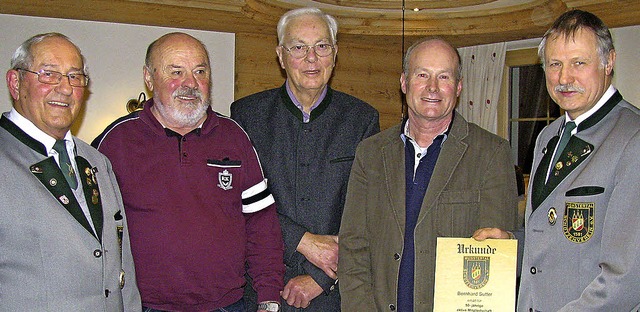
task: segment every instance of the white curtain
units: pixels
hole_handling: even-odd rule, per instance
[[[458,48],[462,61],[463,88],[457,110],[466,119],[493,133],[497,133],[497,110],[506,52],[506,42],[492,44]]]

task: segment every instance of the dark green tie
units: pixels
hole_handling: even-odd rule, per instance
[[[76,189],[78,185],[75,173],[68,154],[65,143],[65,140],[57,140],[52,148],[57,151],[59,156],[59,165],[68,183],[72,189]]]
[[[565,123],[565,127],[561,137],[558,144],[553,160],[550,165],[551,168],[554,168],[555,165],[567,144],[571,136],[571,134],[572,130],[576,128],[576,124],[572,121]]]

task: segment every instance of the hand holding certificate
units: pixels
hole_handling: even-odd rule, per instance
[[[434,304],[434,311],[475,312],[484,312],[515,311],[515,286],[517,251],[517,240],[503,239],[489,239],[482,241],[477,241],[472,238],[449,238],[439,237],[437,241]]]

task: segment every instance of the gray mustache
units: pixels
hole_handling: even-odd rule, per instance
[[[554,87],[554,90],[557,92],[575,92],[584,93],[585,91],[585,89],[577,86],[569,85],[558,85]]]
[[[182,96],[187,96],[196,97],[199,99],[203,98],[202,97],[202,93],[198,90],[193,88],[181,88],[183,89],[178,89],[173,93],[173,97]]]

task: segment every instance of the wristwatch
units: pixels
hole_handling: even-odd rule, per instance
[[[279,312],[280,310],[280,304],[277,302],[273,301],[270,301],[266,302],[262,302],[258,304],[257,309],[260,310],[264,310],[270,312]]]

